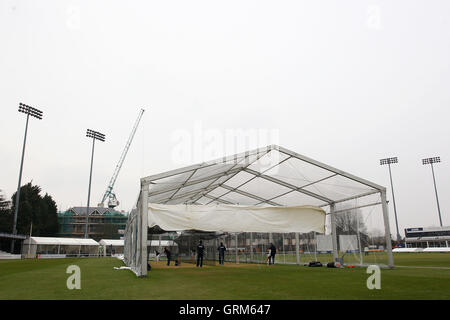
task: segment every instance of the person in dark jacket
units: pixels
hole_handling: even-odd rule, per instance
[[[197,262],[196,266],[199,267],[199,266],[202,267],[203,261],[204,247],[201,239],[197,247]]]
[[[167,266],[171,265],[170,264],[171,258],[171,252],[166,248],[168,247],[165,247],[164,252],[167,258]]]
[[[224,255],[226,250],[227,250],[225,246],[224,246],[222,242],[221,241],[220,245],[217,250],[219,251],[219,263],[220,265],[224,265]]]
[[[270,245],[270,251],[269,264],[274,264],[275,262],[276,248],[271,242]]]

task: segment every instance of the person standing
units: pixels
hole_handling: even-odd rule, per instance
[[[226,248],[221,241],[220,245],[217,250],[219,251],[219,263],[220,265],[224,265],[224,256],[226,249]]]
[[[197,262],[196,266],[199,267],[199,266],[202,267],[203,261],[204,247],[201,239],[197,247]]]
[[[270,251],[269,264],[275,264],[276,247],[272,244],[274,243],[270,243]]]
[[[171,253],[167,248],[166,246],[164,249],[164,252],[167,258],[167,266],[171,265],[170,264],[171,258]]]

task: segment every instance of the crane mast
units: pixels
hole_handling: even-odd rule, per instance
[[[125,159],[128,151],[131,144],[140,121],[145,110],[141,109],[139,113],[138,117],[134,125],[118,163],[117,163],[116,167],[101,201],[97,206],[103,207],[106,199],[109,198],[108,205],[109,208],[113,208],[119,205],[119,201],[118,201],[114,192],[113,191],[114,185],[122,166]]]

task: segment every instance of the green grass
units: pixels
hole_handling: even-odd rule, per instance
[[[395,255],[395,262],[398,267],[392,270],[381,269],[381,290],[367,290],[366,281],[369,275],[364,268],[347,269],[313,268],[291,265],[279,265],[271,266],[242,264],[238,267],[228,266],[207,266],[203,268],[176,267],[164,268],[153,268],[147,278],[137,278],[130,270],[114,270],[113,267],[122,266],[122,262],[114,258],[18,260],[0,260],[0,299],[166,299],[170,300],[191,299],[222,299],[280,299],[284,300],[293,299],[450,299],[450,254],[430,253],[403,253]],[[66,286],[67,277],[66,268],[73,263],[81,268],[81,290],[68,290]]]

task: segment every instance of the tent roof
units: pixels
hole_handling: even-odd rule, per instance
[[[31,238],[25,240],[24,242],[25,244],[29,244],[31,239],[31,244],[44,245],[75,245],[73,246],[80,245],[97,246],[99,245],[96,241],[92,239],[78,238],[66,238],[46,237],[29,237]]]
[[[214,203],[248,205],[258,205],[265,204],[277,206],[309,205],[325,207],[332,203],[337,203],[377,193],[386,188],[371,182],[276,145],[270,146],[199,164],[186,167],[146,177],[141,179],[141,186],[149,186],[149,203],[168,204],[207,204]]]

